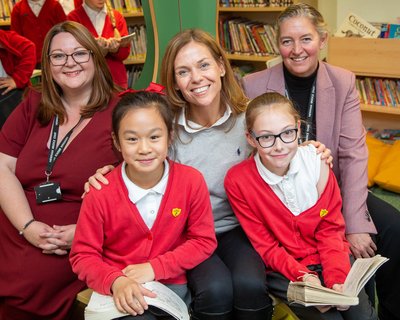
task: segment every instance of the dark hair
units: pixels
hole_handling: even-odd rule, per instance
[[[87,105],[81,107],[81,114],[83,118],[89,118],[93,116],[95,112],[103,110],[107,107],[113,93],[117,90],[113,82],[112,77],[105,59],[101,52],[100,48],[91,33],[82,25],[78,23],[70,21],[66,21],[56,25],[50,29],[45,38],[42,51],[42,78],[41,85],[42,97],[38,114],[38,121],[42,124],[46,124],[57,114],[62,124],[65,120],[67,114],[62,104],[61,99],[63,93],[61,87],[53,80],[49,58],[51,44],[53,39],[57,34],[65,32],[71,34],[77,41],[83,47],[91,51],[91,55],[95,68],[91,94]]]
[[[183,47],[191,42],[199,43],[207,47],[216,62],[222,64],[225,69],[225,75],[221,79],[222,83],[221,96],[221,104],[230,106],[232,110],[233,114],[237,115],[243,112],[246,108],[248,100],[244,94],[234,75],[233,71],[224,51],[213,37],[208,33],[200,29],[187,29],[177,34],[169,41],[163,57],[161,68],[161,82],[166,88],[166,92],[171,103],[175,113],[177,113],[188,104],[180,92],[175,89],[176,80],[175,79],[175,72],[174,68],[176,56]]]
[[[121,120],[130,110],[147,109],[154,108],[158,111],[162,118],[167,128],[168,132],[168,136],[171,137],[173,129],[173,121],[174,115],[170,106],[166,98],[162,95],[158,93],[145,91],[140,91],[136,92],[125,93],[117,104],[113,111],[112,118],[112,129],[116,140],[119,141],[118,133],[120,126]]]
[[[287,98],[279,93],[275,92],[267,92],[255,98],[250,102],[246,111],[246,127],[247,131],[251,131],[255,121],[256,117],[263,111],[267,109],[272,109],[274,108],[288,112],[289,114],[293,116],[296,122],[301,119],[301,118],[290,99]]]

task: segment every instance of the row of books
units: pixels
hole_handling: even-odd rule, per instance
[[[379,37],[382,38],[400,38],[400,24],[396,24],[382,23],[381,26],[381,32]]]
[[[134,65],[132,66],[127,68],[128,84],[128,88],[133,88],[133,87],[140,76],[142,72],[143,68],[143,66],[139,65]]]
[[[359,93],[360,97],[361,103],[365,104],[385,106],[396,107],[400,107],[400,80],[388,79],[383,79],[364,77],[366,78],[356,78],[356,87]]]
[[[226,19],[220,19],[219,24],[219,37],[221,46],[229,53],[249,55],[258,55],[262,56],[273,55],[278,55],[279,53],[278,47],[276,41],[276,33],[274,27],[271,25],[253,21],[243,18],[228,18]]]
[[[122,13],[137,13],[142,12],[142,5],[141,0],[109,0],[113,8],[117,10]]]
[[[288,6],[293,4],[293,0],[220,0],[219,3],[221,7],[265,7],[269,6],[273,7]]]
[[[131,41],[131,48],[130,55],[127,59],[141,59],[145,58],[147,49],[147,47],[146,28],[144,24],[139,24],[141,25],[129,25],[128,28],[129,34],[134,34],[134,35]]]
[[[9,21],[11,16],[11,12],[16,2],[16,0],[0,0],[0,21]]]

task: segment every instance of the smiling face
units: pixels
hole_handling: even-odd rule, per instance
[[[188,102],[189,106],[194,108],[203,107],[219,108],[221,92],[221,76],[225,75],[225,70],[222,64],[214,58],[209,50],[205,45],[192,41],[180,49],[175,59],[174,66],[176,87],[182,94],[185,100]]]
[[[71,90],[77,90],[82,91],[91,90],[95,69],[92,55],[87,62],[78,64],[73,60],[72,56],[68,56],[67,62],[63,65],[59,66],[54,66],[50,61],[50,68],[53,79],[61,88],[64,93]],[[49,54],[57,54],[57,53],[70,55],[79,51],[86,50],[74,37],[73,35],[67,32],[61,32],[54,36],[51,42],[50,47]]]
[[[298,77],[305,77],[309,76],[317,69],[320,50],[326,45],[327,39],[327,35],[320,36],[309,18],[300,16],[285,19],[280,25],[279,49],[284,63],[289,72]]]
[[[167,157],[169,142],[169,136],[167,127],[161,115],[154,106],[151,108],[141,108],[129,110],[123,117],[120,122],[118,133],[118,140],[114,135],[114,142],[117,148],[121,151],[123,158],[126,163],[126,171],[130,180],[140,187],[147,189],[152,187],[160,181],[164,171],[164,161]]]
[[[249,144],[256,148],[260,156],[261,161],[268,170],[278,175],[282,176],[286,174],[289,168],[290,162],[296,154],[298,146],[297,139],[289,143],[284,143],[278,136],[275,140],[275,143],[270,148],[262,148],[255,138],[248,132],[246,135]],[[255,119],[251,130],[256,137],[270,135],[284,134],[289,130],[299,128],[299,124],[296,120],[290,113],[286,112],[287,109],[283,105],[280,111],[280,105],[276,105],[273,107],[260,111]]]

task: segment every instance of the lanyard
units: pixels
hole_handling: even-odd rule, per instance
[[[304,138],[305,136],[305,141],[308,141],[312,132],[312,126],[315,108],[316,94],[316,79],[315,79],[312,85],[308,104],[307,116],[306,120],[305,129],[305,133]],[[287,89],[287,86],[285,84],[285,95],[289,100],[290,98],[289,93]]]
[[[50,147],[47,166],[45,173],[48,181],[57,158],[61,154],[65,147],[69,139],[72,134],[74,129],[80,124],[83,119],[82,117],[80,118],[78,122],[66,135],[62,140],[57,148],[56,147],[59,129],[59,120],[57,115],[56,114],[53,121],[53,125],[51,134],[51,138]]]

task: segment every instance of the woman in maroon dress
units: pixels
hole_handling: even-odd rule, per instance
[[[43,48],[42,66],[43,70],[41,90],[30,90],[27,97],[8,118],[0,134],[0,298],[0,319],[69,319],[71,307],[76,295],[84,286],[72,272],[68,259],[68,253],[74,234],[81,203],[84,182],[98,168],[106,164],[118,162],[119,158],[112,145],[111,134],[111,113],[117,101],[116,93],[110,72],[97,44],[87,29],[75,22],[64,22],[52,28],[47,35]]]

